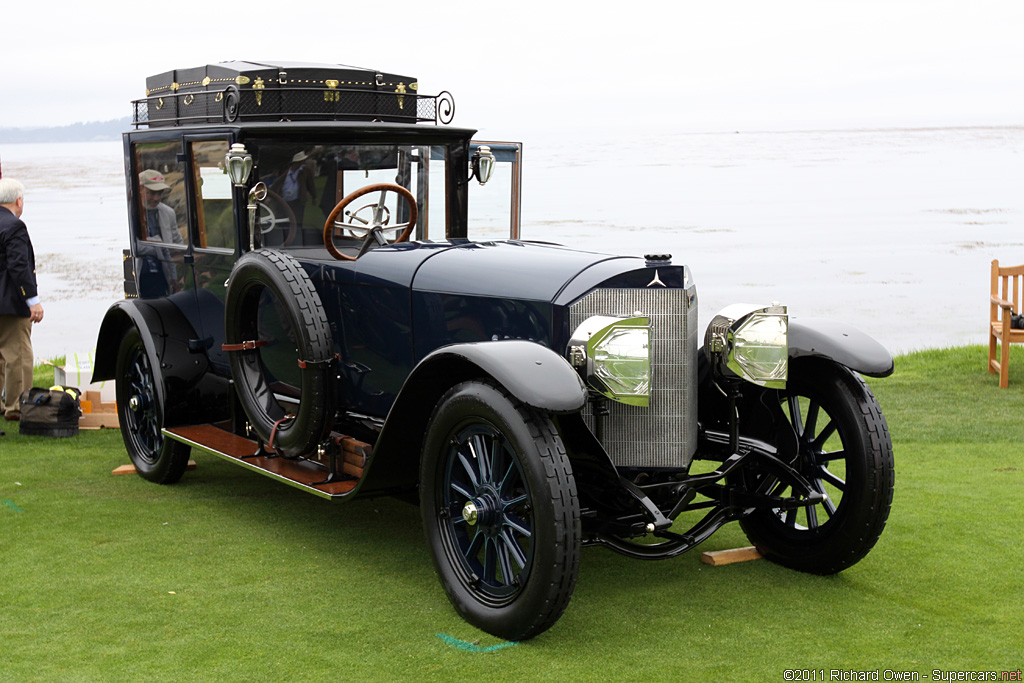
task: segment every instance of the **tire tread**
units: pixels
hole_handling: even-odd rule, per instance
[[[863,438],[865,475],[863,488],[856,492],[845,491],[843,495],[863,496],[858,510],[845,509],[841,528],[833,529],[824,538],[810,539],[803,543],[782,537],[763,518],[745,518],[740,524],[750,540],[763,556],[779,564],[810,573],[826,575],[843,571],[863,559],[877,543],[886,524],[893,499],[894,457],[888,425],[875,396],[859,375],[837,364],[814,361],[804,365],[817,382],[830,384],[847,399]]]
[[[564,613],[575,589],[581,553],[581,526],[578,494],[567,451],[549,415],[524,405],[499,385],[490,381],[472,380],[452,386],[439,400],[430,419],[430,425],[438,424],[441,412],[462,393],[465,398],[475,387],[484,388],[515,411],[533,442],[538,459],[536,471],[542,474],[547,490],[533,493],[552,502],[553,519],[544,521],[545,526],[554,532],[555,562],[541,572],[535,567],[527,581],[536,581],[542,572],[552,578],[546,585],[533,584],[529,586],[529,599],[520,594],[512,604],[497,608],[489,608],[475,602],[475,598],[456,580],[446,578],[445,559],[441,539],[431,537],[436,533],[431,471],[436,467],[435,456],[427,452],[431,441],[431,428],[425,440],[421,474],[421,510],[428,543],[432,550],[435,565],[449,599],[463,617],[478,627],[502,638],[515,641],[531,638],[550,628]]]

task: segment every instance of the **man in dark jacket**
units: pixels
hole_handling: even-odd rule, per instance
[[[4,178],[0,180],[0,366],[5,366],[3,401],[0,410],[6,421],[20,420],[19,396],[32,385],[33,352],[31,342],[31,325],[43,320],[43,309],[38,296],[35,273],[34,253],[25,223],[20,220],[24,206],[24,186],[14,179]]]

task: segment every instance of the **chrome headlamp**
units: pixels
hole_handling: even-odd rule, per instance
[[[592,316],[583,322],[573,333],[569,344],[568,353],[571,364],[579,371],[590,388],[606,397],[625,404],[645,407],[649,405],[651,382],[650,343],[650,323],[648,318],[643,316],[625,318],[606,316]]]
[[[717,376],[727,378],[739,378],[760,386],[779,389],[785,389],[788,372],[788,317],[786,307],[776,304],[767,307],[744,304],[735,304],[720,311],[708,326],[704,346],[705,352]]]

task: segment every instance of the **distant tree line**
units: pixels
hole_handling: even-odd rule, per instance
[[[0,128],[0,144],[54,142],[70,142],[120,139],[122,133],[130,128],[131,117],[126,117],[119,119],[94,122],[80,122],[69,125],[57,127],[23,128]]]

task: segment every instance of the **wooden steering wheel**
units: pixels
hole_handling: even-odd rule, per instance
[[[402,231],[392,243],[398,243],[407,241],[416,223],[418,210],[415,198],[410,191],[400,185],[389,183],[376,183],[356,190],[344,197],[332,210],[326,220],[324,228],[324,244],[329,253],[337,260],[355,260],[374,247],[390,244],[383,235],[384,231]],[[388,226],[391,215],[385,205],[385,199],[388,191],[397,193],[409,206],[409,216],[406,222]],[[334,244],[334,233],[346,230],[358,235],[364,235],[364,240],[357,255],[353,257],[340,252]],[[376,204],[369,204],[354,212],[348,214],[349,221],[337,220],[343,213],[344,209],[356,199],[372,192],[381,192],[380,197]],[[372,208],[372,217],[367,221],[354,215],[365,208]]]

